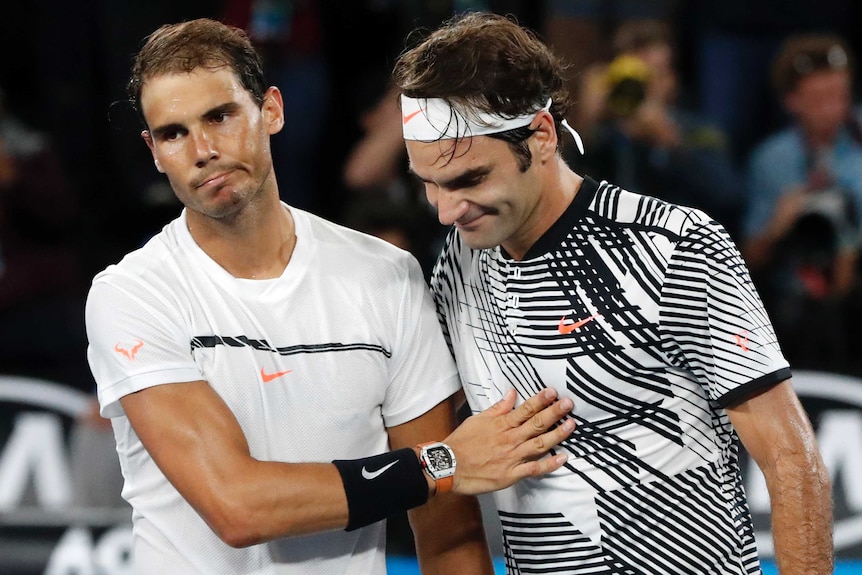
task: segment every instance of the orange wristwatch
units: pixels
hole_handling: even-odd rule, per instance
[[[437,488],[437,493],[445,493],[451,491],[454,483],[454,475],[456,467],[456,461],[455,454],[449,446],[441,442],[430,442],[417,445],[420,450],[420,460],[425,471],[435,480]]]

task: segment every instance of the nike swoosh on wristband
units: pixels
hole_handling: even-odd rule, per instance
[[[374,479],[379,476],[385,472],[399,462],[396,460],[375,471],[371,472],[367,470],[365,466],[362,467],[361,473],[362,477],[368,480]]]

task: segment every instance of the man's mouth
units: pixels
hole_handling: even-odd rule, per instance
[[[217,186],[223,183],[232,172],[234,170],[228,170],[206,176],[202,181],[195,182],[194,187],[196,188],[200,188],[212,186]]]
[[[493,215],[495,214],[494,210],[478,208],[470,211],[455,222],[456,228],[469,230],[476,227],[484,216]]]

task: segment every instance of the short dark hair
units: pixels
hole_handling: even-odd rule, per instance
[[[855,63],[852,51],[842,38],[833,34],[802,34],[789,37],[783,43],[773,63],[771,74],[772,85],[779,97],[783,97],[794,90],[802,79],[811,73],[830,70],[837,71],[846,70],[852,78]]]
[[[161,26],[146,38],[141,49],[134,58],[131,74],[127,87],[129,101],[143,121],[140,100],[143,85],[149,78],[164,74],[189,73],[199,68],[213,69],[228,68],[235,73],[241,84],[258,104],[262,105],[267,87],[264,76],[261,58],[243,30],[211,19],[203,18],[185,22]]]
[[[546,105],[548,98],[552,99],[551,111],[558,133],[570,106],[569,95],[564,84],[565,64],[538,37],[535,32],[519,25],[513,17],[485,12],[465,12],[451,18],[416,44],[402,52],[395,64],[392,75],[394,85],[410,98],[441,98],[457,109],[468,107],[505,117],[514,117],[534,112]],[[525,148],[510,141],[517,155],[522,155]],[[493,133],[491,137],[510,140],[524,140]],[[417,37],[415,32],[407,41],[413,41]]]

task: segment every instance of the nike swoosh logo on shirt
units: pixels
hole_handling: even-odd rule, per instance
[[[280,371],[268,374],[264,371],[264,368],[261,368],[260,372],[261,378],[264,383],[267,383],[285,375],[293,370]]]
[[[362,467],[361,473],[362,477],[368,480],[374,479],[379,476],[385,472],[399,462],[396,460],[375,471],[371,472],[367,470],[365,466]]]
[[[580,320],[572,324],[565,324],[566,316],[562,317],[558,324],[558,329],[559,333],[564,334],[569,334],[574,331],[585,325],[591,321],[599,316],[599,314],[596,314]]]

